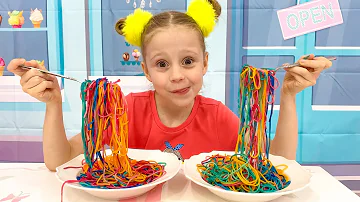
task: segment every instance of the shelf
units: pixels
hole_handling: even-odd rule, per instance
[[[0,28],[0,32],[3,31],[12,32],[10,31],[23,32],[38,31],[47,31],[47,28]]]
[[[22,88],[20,84],[20,77],[18,76],[0,76],[0,103],[5,103],[3,102],[12,103],[16,103],[25,102],[23,103],[30,102],[41,102],[36,99],[27,94],[27,93],[23,92]],[[61,89],[62,101],[63,103],[65,100],[64,93],[64,89]],[[57,78],[60,86],[62,85],[61,78]]]
[[[141,63],[141,61],[120,61],[122,65],[130,65],[128,66],[132,65],[135,66],[136,65],[140,65]]]

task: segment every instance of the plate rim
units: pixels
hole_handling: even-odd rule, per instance
[[[296,189],[282,191],[278,191],[266,193],[256,193],[236,192],[227,190],[219,188],[207,183],[204,180],[204,183],[199,182],[191,177],[187,171],[187,167],[186,165],[187,163],[190,159],[204,155],[209,155],[221,153],[230,154],[234,154],[234,151],[219,151],[215,150],[207,153],[204,152],[197,155],[194,155],[188,159],[187,158],[184,162],[184,174],[186,178],[190,180],[194,183],[202,187],[209,189],[210,191],[214,190],[216,192],[221,192],[225,194],[231,193],[235,195],[244,196],[281,196],[290,194],[301,191],[306,188],[310,186],[312,179],[313,175],[305,169],[299,164],[302,170],[307,173],[309,174],[309,181],[303,186]],[[286,161],[298,163],[294,160],[290,160],[278,155],[275,155],[269,154],[270,156],[279,157],[285,159]]]
[[[64,186],[68,186],[77,189],[85,191],[107,192],[119,192],[127,190],[135,190],[147,188],[151,188],[168,181],[170,180],[178,174],[181,169],[183,163],[179,160],[176,168],[176,172],[172,173],[171,175],[167,173],[163,176],[159,178],[159,179],[144,185],[140,186],[127,188],[109,189],[104,189],[93,187],[85,187],[80,185],[79,182],[68,183],[64,183],[67,181],[62,180],[59,175],[61,167],[73,160],[79,157],[85,155],[83,154],[79,154],[79,155],[57,167],[56,168],[55,177],[56,175],[57,180],[61,182]],[[176,155],[169,153],[163,152],[160,150],[152,150],[136,149],[132,149],[128,148],[128,154],[130,150],[144,151],[148,152],[150,151],[164,153],[172,155],[173,157],[177,159]],[[79,170],[82,168],[73,168]],[[110,150],[111,149],[106,149],[106,151]]]

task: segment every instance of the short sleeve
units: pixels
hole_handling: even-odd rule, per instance
[[[127,113],[128,111],[128,144],[129,148],[138,149],[145,148],[148,139],[149,131],[151,127],[152,120],[149,111],[150,111],[148,98],[147,100],[145,96],[139,96],[139,94],[131,93],[126,96],[126,100],[128,108]]]
[[[218,106],[217,117],[217,134],[219,139],[220,145],[221,148],[218,150],[229,151],[234,151],[236,146],[238,135],[239,123],[239,119],[237,115],[232,112],[229,108],[222,103],[220,102]]]
[[[127,113],[128,119],[129,125],[128,123],[129,129],[128,138],[129,148],[135,148],[136,146],[136,137],[134,136],[134,132],[131,130],[134,130],[133,125],[134,125],[133,122],[135,120],[131,120],[133,119],[134,110],[133,107],[134,103],[132,93],[130,93],[125,97],[126,99],[127,109]]]
[[[125,98],[127,106],[128,111],[127,114],[129,123],[130,123],[131,117],[133,113],[133,100],[131,92],[130,94],[128,94]],[[104,131],[104,134],[108,134],[110,137],[112,133],[112,129],[111,127],[107,127]],[[128,138],[131,139],[131,137]],[[130,136],[131,132],[129,135]]]
[[[130,122],[131,116],[133,113],[133,98],[132,93],[130,93],[125,97],[128,111],[128,119]]]

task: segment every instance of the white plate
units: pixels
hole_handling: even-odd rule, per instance
[[[221,188],[216,187],[208,183],[202,179],[200,174],[197,170],[196,164],[199,164],[209,156],[216,154],[224,155],[226,154],[230,155],[235,153],[233,152],[214,151],[210,153],[202,153],[198,155],[194,156],[187,160],[185,160],[185,164],[184,171],[186,177],[193,182],[201,186],[206,188],[213,193],[218,196],[226,200],[232,201],[243,202],[261,202],[270,201],[285,195],[293,193],[298,192],[309,186],[311,177],[311,175],[309,172],[302,168],[300,164],[293,160],[288,160],[280,156],[276,156],[270,155],[270,160],[274,166],[282,164],[289,165],[285,172],[289,177],[291,181],[290,185],[286,188],[282,190],[276,192],[268,193],[249,193],[237,192],[225,190]]]
[[[120,189],[104,189],[83,187],[78,183],[67,183],[64,185],[75,189],[82,190],[96,197],[108,200],[121,200],[136,197],[141,195],[149,191],[158,185],[167,181],[174,177],[179,171],[181,167],[181,163],[178,159],[174,154],[162,152],[159,150],[146,150],[128,149],[128,156],[133,159],[138,160],[153,160],[157,162],[165,162],[166,164],[165,168],[166,174],[160,178],[148,184],[141,186],[132,188]],[[75,158],[64,164],[56,168],[56,175],[59,181],[63,183],[68,180],[76,180],[77,173],[82,169],[72,169],[74,168],[67,169],[63,169],[64,167],[73,166],[81,166],[81,163],[84,158],[84,155],[80,155]],[[111,152],[109,149],[105,152]]]

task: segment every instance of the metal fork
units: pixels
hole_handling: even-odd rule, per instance
[[[274,70],[275,72],[281,69],[293,67],[297,66],[301,66],[300,65],[299,63],[294,63],[292,64],[286,65],[278,67]],[[328,56],[330,57],[324,57],[327,59],[331,61],[336,60],[337,58],[333,56]],[[308,56],[304,58],[305,59],[307,59]]]
[[[29,69],[27,70],[35,69],[43,73],[52,75],[54,76],[63,78],[74,81],[81,83],[80,81],[72,77],[66,76],[59,74],[53,73],[46,70],[39,69],[34,67],[22,65],[19,67],[22,67],[24,69]]]

